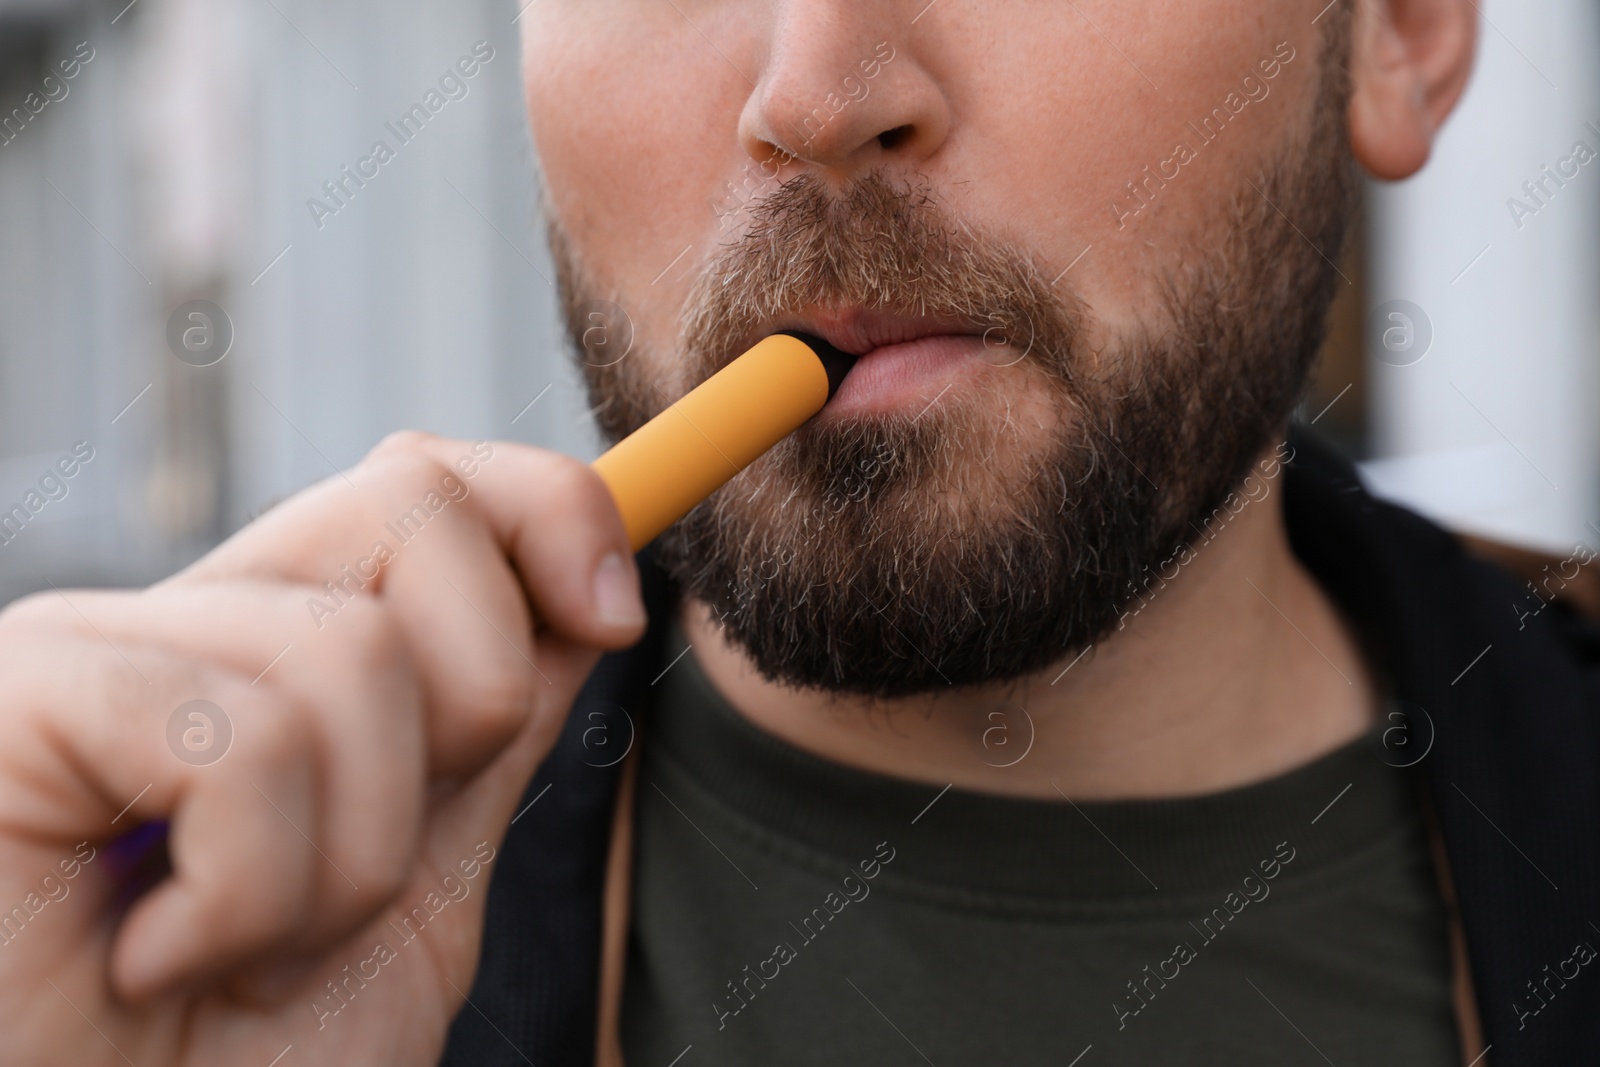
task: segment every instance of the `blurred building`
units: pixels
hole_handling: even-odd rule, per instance
[[[389,430],[418,426],[462,437],[511,438],[582,453],[595,448],[577,378],[561,352],[520,91],[517,7],[487,0],[443,4],[317,3],[306,0],[0,0],[0,105],[22,107],[32,93],[58,95],[0,148],[0,507],[23,498],[79,440],[94,456],[0,553],[0,601],[49,584],[145,582],[183,565],[273,502],[356,461]],[[394,153],[363,186],[348,178],[384,139]],[[174,312],[201,350],[177,359],[167,334]],[[423,120],[409,113],[432,90],[445,102]],[[204,349],[231,328],[231,345],[217,362]],[[222,309],[224,319],[189,317],[197,300]],[[80,53],[93,55],[66,81],[58,65]]]
[[[511,438],[592,456],[596,446],[581,387],[562,350],[520,92],[515,0],[420,4],[272,0],[0,0],[0,156],[0,510],[32,497],[46,503],[0,547],[0,600],[54,585],[147,582],[188,562],[274,501],[353,463],[387,431],[412,426],[464,437]],[[1596,13],[1577,0],[1514,0],[1486,4],[1479,71],[1426,172],[1409,182],[1370,191],[1366,233],[1352,254],[1321,379],[1303,415],[1364,460],[1377,486],[1452,524],[1543,547],[1600,542],[1600,455],[1596,371],[1600,160],[1551,182],[1579,140],[1600,149]],[[1511,212],[1506,201],[1533,196],[1531,213]]]

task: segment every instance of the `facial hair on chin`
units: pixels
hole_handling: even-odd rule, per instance
[[[669,395],[648,374],[672,361],[652,357],[583,366],[602,431],[615,441],[728,361],[750,329],[813,305],[854,305],[959,318],[1027,347],[1025,359],[994,358],[970,387],[913,416],[883,416],[801,427],[661,537],[658,557],[685,594],[703,601],[764,677],[787,685],[886,698],[1015,678],[1045,667],[1113,630],[1145,571],[1183,547],[1283,426],[1304,388],[1321,335],[1355,188],[1343,122],[1345,27],[1327,36],[1320,68],[1325,78],[1310,128],[1211,222],[1219,238],[1208,251],[1187,250],[1163,282],[1164,301],[1137,328],[1099,351],[1087,350],[1086,309],[1041,274],[1025,251],[947,216],[932,193],[869,171],[836,194],[803,173],[757,203],[746,231],[716,252],[687,299],[676,391]],[[576,350],[597,290],[552,219],[551,236],[569,330]]]

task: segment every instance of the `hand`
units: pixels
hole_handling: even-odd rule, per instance
[[[542,450],[401,434],[387,439],[360,464],[278,506],[182,573],[141,592],[63,591],[27,597],[0,614],[0,1054],[5,1064],[269,1066],[292,1045],[282,1064],[434,1064],[474,977],[492,861],[527,782],[556,739],[575,695],[602,651],[635,643],[645,622],[623,526],[604,484],[581,462]],[[130,875],[114,841],[134,826],[167,820],[171,874],[128,906],[118,898]]]

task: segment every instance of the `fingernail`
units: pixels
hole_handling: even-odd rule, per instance
[[[594,582],[595,609],[598,620],[607,625],[619,627],[633,627],[646,622],[646,616],[629,562],[620,553],[612,552],[602,559],[595,573]]]

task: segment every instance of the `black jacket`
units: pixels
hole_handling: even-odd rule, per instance
[[[1464,553],[1457,541],[1427,520],[1369,496],[1348,464],[1303,432],[1290,437],[1296,456],[1284,475],[1284,502],[1292,548],[1362,635],[1368,655],[1399,697],[1422,709],[1408,725],[1411,752],[1428,751],[1416,764],[1449,858],[1478,1008],[1493,1067],[1597,1062],[1600,1051],[1600,959],[1573,972],[1575,945],[1600,945],[1600,628],[1554,602],[1540,612],[1525,583]],[[586,1067],[593,1062],[598,998],[601,892],[620,762],[662,667],[663,627],[677,594],[646,549],[639,558],[652,625],[638,646],[603,658],[578,697],[559,743],[530,785],[524,803],[541,798],[512,825],[491,879],[482,958],[473,988],[451,1031],[444,1067],[533,1064],[542,1067]]]

